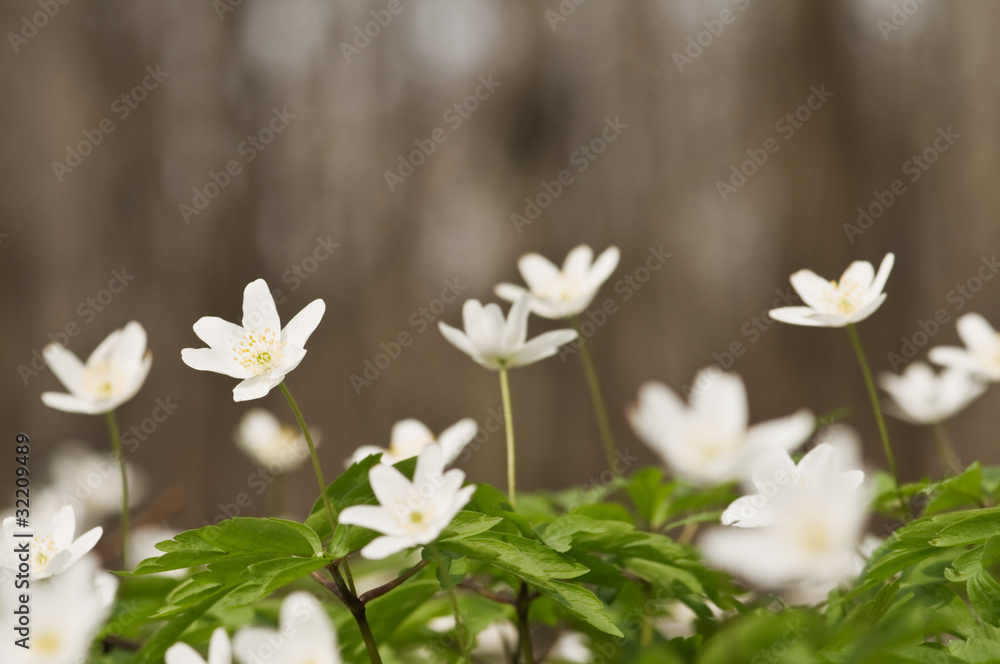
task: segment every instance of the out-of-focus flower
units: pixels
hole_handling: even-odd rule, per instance
[[[62,445],[57,449],[50,464],[51,478],[51,491],[61,497],[64,504],[74,505],[78,523],[98,523],[106,517],[120,512],[122,491],[121,476],[114,456],[108,453],[96,453],[82,443],[74,441]],[[146,476],[135,465],[126,462],[126,470],[129,488],[129,506],[133,507],[141,503],[146,493]]]
[[[975,313],[968,313],[959,318],[956,324],[958,334],[967,348],[945,346],[931,349],[928,355],[931,361],[940,365],[968,372],[990,381],[1000,381],[1000,335],[984,317]]]
[[[465,418],[443,431],[437,439],[423,423],[415,419],[407,419],[396,422],[392,428],[390,445],[387,449],[371,445],[362,446],[352,455],[347,465],[355,463],[373,454],[381,454],[381,462],[390,465],[417,456],[429,445],[436,442],[441,446],[444,466],[450,465],[478,432],[478,424],[471,418]]]
[[[32,582],[30,595],[30,638],[27,642],[29,650],[16,645],[16,640],[22,638],[13,631],[0,641],[0,661],[21,664],[63,664],[86,661],[95,636],[110,615],[118,582],[111,574],[101,570],[93,556],[86,556],[70,569],[57,577]],[[24,591],[15,589],[13,579],[3,579],[0,591],[0,613],[9,617],[20,604],[19,597]]]
[[[805,326],[841,327],[864,320],[877,310],[886,297],[883,290],[894,262],[894,255],[890,252],[884,258],[876,275],[871,263],[864,261],[854,261],[845,271],[839,281],[828,281],[809,270],[800,270],[791,276],[790,281],[806,306],[783,307],[771,310],[768,315],[776,321]]]
[[[525,294],[530,294],[531,311],[542,317],[552,319],[563,319],[582,313],[590,305],[601,286],[617,267],[620,255],[618,248],[613,246],[608,248],[594,262],[592,249],[586,245],[580,245],[568,253],[561,270],[546,258],[536,253],[525,254],[518,260],[518,267],[529,289],[509,283],[501,283],[495,287],[496,296],[514,303]]]
[[[638,436],[650,446],[679,477],[702,483],[717,483],[746,477],[750,470],[753,459],[771,445],[790,451],[802,444],[812,432],[815,420],[809,411],[802,410],[790,416],[748,427],[748,409],[744,383],[738,375],[730,373],[714,373],[708,368],[696,375],[694,392],[687,407],[673,390],[660,383],[648,382],[640,388],[638,404],[629,410],[629,419]]]
[[[305,307],[282,329],[273,298],[264,279],[257,279],[246,286],[244,293],[242,327],[215,317],[202,317],[193,326],[195,333],[210,348],[182,349],[182,360],[194,369],[219,373],[243,380],[233,389],[234,401],[257,399],[264,396],[283,381],[285,376],[297,367],[306,354],[305,343],[320,321],[325,311],[325,302],[321,299],[315,300]]]
[[[884,372],[879,376],[879,385],[893,398],[887,405],[886,412],[906,421],[917,424],[931,424],[940,422],[953,416],[965,408],[985,391],[987,385],[965,370],[949,368],[937,375],[928,364],[921,362],[911,362],[900,375]]]
[[[570,329],[549,331],[527,341],[527,322],[530,311],[530,296],[524,295],[515,301],[505,319],[499,306],[492,303],[484,306],[477,300],[467,300],[463,306],[464,332],[439,321],[439,329],[447,340],[478,363],[487,368],[497,370],[502,367],[511,368],[528,365],[555,354],[560,346],[576,339],[577,333]]]
[[[593,661],[594,654],[589,647],[587,636],[579,632],[568,632],[559,636],[549,651],[548,660],[563,662],[586,663]]]
[[[435,540],[470,499],[477,488],[473,485],[461,488],[466,474],[457,468],[445,472],[441,447],[435,443],[427,446],[418,456],[412,482],[391,465],[377,464],[369,472],[370,483],[379,505],[360,505],[348,507],[341,511],[338,519],[340,523],[357,525],[382,533],[362,550],[362,556],[371,559],[381,559],[410,547],[427,544]]]
[[[281,604],[278,630],[256,627],[242,628],[233,638],[233,649],[238,660],[246,664],[252,664],[265,660],[270,664],[341,664],[342,660],[339,653],[337,635],[322,605],[310,592],[298,591],[288,595]]]
[[[309,449],[301,430],[282,423],[270,412],[264,409],[257,408],[245,413],[234,435],[235,444],[257,464],[276,474],[288,473],[298,468],[309,456]],[[318,446],[320,442],[319,432],[309,427],[314,444]]]
[[[228,636],[224,628],[219,627],[212,633],[207,661],[200,656],[190,645],[182,642],[176,643],[165,652],[165,664],[232,664],[232,647]]]
[[[721,516],[722,525],[752,528],[774,525],[777,517],[769,502],[782,492],[808,491],[815,483],[834,480],[828,478],[839,476],[844,492],[855,491],[864,482],[864,471],[857,469],[860,464],[858,442],[854,435],[842,428],[837,428],[831,433],[824,432],[826,440],[805,454],[797,464],[785,450],[773,447],[763,453],[754,461],[751,483],[756,493],[739,498],[728,506]]]
[[[128,543],[129,547],[128,559],[135,564],[146,559],[162,556],[163,552],[157,549],[155,544],[173,539],[179,532],[160,525],[142,525],[131,531]],[[182,569],[157,572],[159,576],[175,578],[184,578],[187,574],[187,570]]]
[[[75,539],[76,522],[74,509],[68,505],[63,505],[45,529],[30,529],[17,526],[15,517],[8,517],[3,520],[2,527],[6,545],[0,565],[8,570],[17,571],[19,561],[17,552],[22,545],[30,542],[30,579],[44,579],[64,572],[86,554],[92,550],[104,532],[101,527],[94,528]],[[17,533],[33,532],[33,538],[19,537]]]
[[[43,350],[43,356],[55,375],[67,389],[68,393],[48,392],[42,393],[42,401],[48,406],[62,411],[89,414],[103,414],[111,411],[134,396],[142,386],[151,367],[152,353],[146,349],[147,337],[142,325],[134,321],[109,334],[90,355],[84,364],[73,353],[57,343],[51,343]]]
[[[518,640],[517,628],[510,622],[503,621],[490,624],[478,632],[470,654],[475,662],[483,664],[505,664],[511,661],[512,654],[516,651]],[[446,632],[454,629],[456,623],[453,615],[445,615],[431,620],[428,626],[433,630],[439,632]]]

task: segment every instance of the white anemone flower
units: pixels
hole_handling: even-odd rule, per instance
[[[261,398],[283,381],[285,376],[297,367],[306,354],[305,343],[320,321],[325,311],[325,302],[321,299],[315,300],[305,307],[282,329],[273,298],[264,279],[257,279],[246,286],[244,293],[242,327],[216,317],[202,317],[193,326],[194,332],[210,348],[182,349],[182,360],[194,369],[219,373],[243,380],[233,390],[234,402]]]
[[[150,370],[153,354],[146,348],[147,340],[145,329],[138,322],[132,321],[123,328],[115,330],[105,338],[83,364],[74,353],[57,343],[52,343],[45,347],[43,355],[48,365],[59,380],[68,389],[68,393],[48,392],[42,393],[42,400],[47,406],[62,411],[89,414],[103,414],[111,411],[132,398],[142,386]]]
[[[839,426],[820,435],[826,439],[803,456],[797,465],[786,451],[773,446],[754,461],[751,482],[755,493],[739,498],[728,506],[721,516],[722,525],[750,528],[774,525],[778,517],[770,503],[780,493],[807,491],[816,484],[827,481],[839,481],[844,491],[849,492],[858,489],[864,481],[864,472],[856,467],[860,464],[858,440],[853,434]]]
[[[97,453],[80,441],[68,441],[57,449],[50,464],[51,482],[51,491],[62,499],[62,503],[74,505],[79,523],[98,523],[106,517],[120,513],[122,501],[122,484],[120,472],[115,456],[109,452]],[[146,494],[147,483],[145,474],[135,465],[126,462],[126,470],[129,489],[129,506],[134,507],[142,502]]]
[[[525,366],[554,355],[560,346],[576,339],[576,331],[569,329],[548,331],[527,342],[527,322],[530,311],[530,295],[523,295],[514,302],[505,321],[501,308],[493,303],[484,306],[476,299],[466,301],[463,307],[464,332],[439,321],[439,329],[447,340],[482,366],[495,370]]]
[[[30,529],[16,526],[16,517],[8,517],[3,520],[2,528],[6,546],[0,566],[13,571],[18,571],[20,549],[27,544],[30,551],[30,579],[42,579],[57,575],[65,571],[86,554],[91,551],[103,534],[103,529],[99,527],[94,528],[75,539],[76,523],[75,512],[71,505],[63,505],[45,529],[34,528]],[[29,532],[33,534],[31,538],[19,536]]]
[[[252,664],[265,661],[269,664],[341,664],[337,635],[323,606],[310,592],[298,591],[290,594],[283,600],[280,611],[278,630],[258,627],[246,627],[237,632],[233,640],[233,650],[238,660],[246,664]]]
[[[586,245],[580,245],[569,252],[561,269],[544,257],[536,253],[525,254],[518,260],[518,268],[529,289],[509,283],[501,283],[494,288],[498,297],[513,302],[528,293],[531,297],[531,309],[536,315],[550,319],[564,319],[581,313],[588,308],[602,285],[616,269],[620,256],[618,248],[614,246],[608,248],[594,261],[592,249]]]
[[[675,392],[661,383],[651,382],[640,387],[638,403],[629,410],[629,419],[638,436],[658,454],[677,476],[699,483],[718,483],[747,477],[753,458],[771,445],[786,450],[794,450],[808,438],[814,428],[814,416],[806,409],[789,416],[748,427],[748,410],[746,393],[742,379],[735,373],[717,373],[710,369],[703,369],[696,377],[689,405],[685,405]]]
[[[966,371],[989,381],[1000,381],[1000,335],[984,317],[975,313],[968,313],[959,318],[956,324],[958,333],[967,348],[952,347],[948,346],[932,348],[929,352],[929,359],[936,364]]]
[[[788,486],[768,499],[767,504],[771,525],[746,528],[720,527],[705,533],[698,544],[710,563],[737,575],[760,587],[777,588],[823,586],[831,587],[853,578],[857,571],[857,556],[868,514],[869,491],[862,488],[851,489],[850,476],[846,476],[838,463],[822,465],[825,470],[816,474],[808,485]]]
[[[98,632],[111,614],[118,581],[110,574],[101,570],[93,556],[86,556],[64,574],[42,581],[32,582],[30,592],[30,608],[31,614],[29,649],[14,644],[21,635],[7,627],[8,634],[0,642],[0,661],[21,664],[63,664],[90,661],[91,647]],[[3,579],[0,594],[0,612],[5,616],[12,616],[22,590],[15,590],[13,579]]]
[[[256,408],[244,414],[234,435],[235,444],[257,464],[276,474],[288,473],[298,468],[309,456],[308,445],[300,429],[292,427],[279,421],[277,417],[265,409]],[[319,433],[310,427],[310,431],[314,444],[318,446],[320,442]]]
[[[213,631],[210,641],[208,659],[203,659],[197,651],[188,644],[181,642],[176,643],[165,652],[165,664],[232,664],[232,647],[228,636],[224,628],[220,627]]]
[[[800,270],[791,275],[790,282],[806,305],[772,309],[768,316],[777,321],[804,326],[841,327],[864,320],[877,310],[886,298],[886,294],[882,292],[894,263],[894,255],[890,253],[884,257],[876,274],[872,264],[866,261],[854,261],[845,271],[839,281],[829,281],[808,270]]]
[[[965,370],[950,368],[945,369],[938,374],[927,364],[919,361],[908,365],[900,376],[884,371],[879,377],[879,384],[893,399],[887,406],[886,412],[906,421],[916,424],[932,424],[942,422],[961,411],[986,390],[987,385]]]
[[[338,519],[340,523],[358,525],[383,534],[360,551],[364,557],[375,560],[381,559],[408,548],[433,542],[467,503],[477,488],[473,485],[461,488],[466,474],[457,468],[444,472],[443,454],[439,444],[433,443],[424,448],[418,456],[412,482],[393,466],[377,464],[369,472],[370,484],[380,505],[360,505],[348,507],[341,511]]]
[[[392,428],[389,448],[383,448],[372,445],[366,445],[358,448],[346,464],[350,465],[374,454],[381,454],[381,463],[391,465],[419,455],[427,446],[436,442],[441,445],[444,465],[449,466],[478,433],[478,425],[474,419],[466,418],[447,428],[436,438],[427,426],[418,420],[410,418],[396,422]]]

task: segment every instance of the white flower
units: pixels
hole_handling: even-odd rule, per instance
[[[98,523],[106,517],[121,512],[122,486],[120,470],[113,454],[94,452],[81,442],[71,441],[60,446],[54,455],[50,465],[52,491],[60,496],[63,504],[72,504],[76,510],[77,520],[83,523]],[[146,477],[134,464],[126,463],[126,470],[129,488],[129,506],[133,507],[141,503],[146,493]]]
[[[162,556],[163,552],[157,549],[155,544],[173,539],[179,532],[160,525],[141,525],[130,530],[128,541],[129,550],[128,559],[135,564],[146,559]],[[184,578],[187,574],[187,570],[182,569],[159,572],[155,574],[163,577],[176,578]]]
[[[638,404],[629,410],[629,419],[638,436],[651,447],[678,476],[700,483],[717,483],[744,477],[749,473],[751,460],[764,449],[772,445],[788,450],[794,450],[807,439],[814,427],[814,418],[808,410],[801,410],[793,415],[748,427],[748,409],[744,384],[738,375],[730,373],[714,373],[712,369],[703,369],[696,377],[694,390],[687,408],[676,393],[661,383],[648,382],[640,388]]]
[[[575,330],[563,329],[546,332],[526,342],[528,317],[530,313],[530,296],[524,295],[515,301],[505,319],[499,306],[492,303],[484,306],[477,300],[467,300],[463,307],[464,332],[439,321],[439,328],[447,340],[478,363],[490,369],[498,370],[502,367],[511,368],[528,365],[555,354],[560,346],[577,338]]]
[[[146,349],[147,338],[145,330],[139,323],[134,321],[113,332],[91,353],[84,365],[75,355],[58,343],[51,343],[42,351],[46,362],[69,393],[46,392],[42,394],[42,400],[47,406],[63,411],[90,414],[103,414],[113,410],[133,397],[142,386],[148,374],[152,360],[152,353]]]
[[[990,381],[1000,381],[1000,335],[980,314],[968,313],[959,318],[956,325],[959,336],[965,344],[966,348],[950,347],[937,347],[929,350],[929,359],[936,364],[966,371]]]
[[[305,343],[320,321],[325,311],[325,302],[321,299],[315,300],[305,307],[282,329],[273,298],[264,279],[257,279],[246,286],[244,293],[242,327],[215,317],[202,317],[193,326],[195,333],[210,348],[182,349],[182,360],[194,369],[225,374],[243,381],[233,390],[234,402],[261,398],[283,381],[285,376],[297,367],[306,354]]]
[[[103,532],[101,527],[95,527],[74,540],[76,525],[74,510],[70,505],[63,505],[45,529],[35,527],[29,528],[16,527],[15,517],[8,517],[3,520],[2,527],[6,546],[0,566],[13,571],[17,571],[19,562],[18,555],[15,551],[26,542],[30,546],[30,571],[31,579],[42,579],[60,574],[69,568],[95,546]],[[32,538],[17,536],[29,532],[34,533]]]
[[[208,661],[204,660],[190,645],[182,642],[176,643],[165,652],[165,664],[231,664],[232,647],[228,636],[224,628],[218,627],[212,634],[209,647]]]
[[[514,284],[502,283],[495,287],[495,294],[502,299],[514,302],[526,293],[531,293],[531,309],[536,315],[551,319],[563,319],[582,313],[590,305],[601,286],[617,267],[620,255],[617,247],[609,247],[594,262],[592,249],[586,245],[580,245],[568,253],[561,270],[546,258],[536,253],[529,253],[519,258],[518,267],[530,290]]]
[[[246,664],[254,664],[265,661],[269,664],[341,664],[337,635],[323,606],[313,595],[305,591],[297,591],[288,595],[281,604],[278,630],[256,627],[243,628],[234,636],[233,647],[237,659]]]
[[[44,581],[32,582],[30,592],[30,649],[25,649],[15,645],[15,639],[22,638],[8,626],[4,638],[0,640],[0,661],[21,664],[66,664],[88,661],[93,640],[111,613],[117,582],[113,576],[101,570],[92,556],[86,556],[64,574]],[[20,604],[18,595],[26,591],[14,589],[14,578],[2,579],[0,594],[0,614],[9,617]]]
[[[962,410],[985,391],[987,385],[961,369],[946,369],[937,375],[929,365],[919,361],[909,364],[901,375],[884,372],[879,376],[879,384],[892,398],[892,403],[887,404],[887,412],[901,419],[918,424],[932,424],[948,419]]]
[[[418,455],[429,445],[436,442],[441,445],[444,465],[449,466],[478,432],[478,424],[471,418],[465,418],[443,431],[437,439],[423,423],[415,419],[407,419],[396,422],[392,428],[390,445],[387,449],[372,445],[366,445],[357,449],[346,465],[351,465],[373,454],[382,454],[381,463],[392,465]]]
[[[593,661],[594,655],[588,644],[589,640],[587,636],[580,632],[568,632],[559,636],[549,650],[548,660],[586,664]]]
[[[894,255],[890,252],[884,258],[876,275],[871,263],[864,261],[854,261],[845,271],[839,281],[827,281],[809,270],[800,270],[792,275],[790,281],[806,306],[785,307],[771,310],[768,316],[778,321],[797,325],[831,327],[841,327],[864,320],[877,310],[886,297],[883,290],[894,262]]]
[[[473,484],[462,489],[465,473],[457,468],[445,472],[441,447],[437,444],[430,444],[419,454],[412,482],[391,465],[377,464],[369,472],[370,483],[379,505],[360,505],[348,507],[341,511],[338,519],[340,523],[357,525],[382,533],[362,550],[362,556],[371,559],[381,559],[410,547],[427,544],[435,540],[470,499],[476,488]]]
[[[288,473],[299,467],[309,456],[309,449],[304,437],[299,429],[282,423],[269,411],[258,408],[245,413],[234,435],[235,444],[257,464],[276,474]],[[315,445],[319,446],[320,440],[318,432],[310,428],[310,433]]]
[[[754,461],[751,482],[756,493],[739,498],[728,506],[721,516],[721,524],[749,528],[774,525],[778,517],[770,503],[778,494],[799,491],[807,491],[814,485],[838,477],[845,492],[856,490],[864,481],[864,472],[855,468],[860,464],[857,438],[843,428],[835,428],[832,432],[828,429],[824,434],[827,440],[819,444],[802,457],[797,466],[787,451],[774,447],[770,448]]]
[[[845,474],[839,463],[820,464],[823,470],[812,476],[808,484],[789,485],[779,490],[767,500],[768,525],[748,528],[719,527],[708,532],[700,539],[700,547],[709,562],[764,588],[837,584],[856,576],[858,550],[867,516],[868,492],[853,485],[852,476]]]

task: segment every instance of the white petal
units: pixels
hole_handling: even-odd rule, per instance
[[[256,627],[246,627],[241,629],[235,634],[232,644],[233,651],[238,661],[244,664],[249,664],[261,661],[261,653],[274,651],[273,643],[281,636],[276,630]]]
[[[791,275],[790,281],[799,296],[808,307],[815,309],[822,309],[825,302],[825,297],[827,293],[831,288],[830,282],[817,275],[811,270],[804,269],[798,271]]]
[[[849,265],[840,278],[839,283],[841,285],[852,282],[857,285],[864,291],[868,291],[872,285],[875,275],[875,271],[871,263],[866,261],[854,261]]]
[[[344,508],[337,517],[338,522],[342,524],[360,526],[384,534],[397,536],[405,534],[405,530],[385,507],[373,505],[357,505]]]
[[[866,319],[880,307],[887,297],[886,293],[882,293],[874,300],[863,307],[858,311],[850,315],[847,320],[852,323],[860,322]]]
[[[500,298],[512,302],[516,301],[520,297],[528,293],[526,289],[520,286],[508,283],[500,283],[495,286],[494,293]]]
[[[129,400],[136,395],[143,385],[151,368],[152,360],[152,352],[148,350],[139,364],[132,373],[128,375],[128,382],[121,388],[121,392],[117,396],[116,400],[118,404],[123,403]]]
[[[808,326],[815,326],[819,327],[827,325],[819,321],[815,318],[817,312],[810,307],[796,306],[773,309],[768,312],[768,316],[776,321],[790,324]]]
[[[249,378],[253,373],[235,361],[233,351],[216,350],[209,348],[202,348],[198,349],[186,348],[181,353],[183,362],[193,369],[218,373],[240,379]]]
[[[75,533],[76,525],[76,521],[74,509],[69,505],[63,505],[57,512],[50,522],[48,529],[48,534],[52,537],[54,545],[59,549],[65,549],[70,548]]]
[[[252,400],[265,396],[272,389],[282,382],[285,374],[272,371],[273,372],[258,375],[245,379],[233,389],[233,397],[236,402]]]
[[[542,288],[553,279],[559,278],[560,271],[551,261],[536,253],[529,253],[521,257],[518,262],[518,267],[521,274],[530,290],[536,291]]]
[[[381,463],[394,463],[399,460],[392,460],[387,450],[378,446],[370,445],[365,445],[358,448],[350,458],[345,465],[351,465],[360,461],[374,454],[382,454]]]
[[[444,469],[441,447],[436,442],[426,446],[419,455],[413,477],[412,486],[419,494],[424,495],[424,484],[432,489],[438,485]]]
[[[874,294],[882,293],[893,266],[895,257],[893,253],[888,253],[883,259],[869,291]]]
[[[481,363],[481,356],[477,348],[470,338],[463,332],[443,322],[439,321],[438,326],[441,333],[450,343],[461,351],[477,361]]]
[[[698,417],[733,432],[745,433],[748,421],[748,410],[746,392],[742,379],[736,373],[713,373],[713,369],[704,369],[699,372],[694,381],[695,388],[690,397],[691,408]],[[700,387],[706,383],[708,387]]]
[[[140,323],[131,320],[123,329],[116,344],[111,350],[109,358],[112,365],[125,375],[131,375],[139,370],[146,354],[147,340],[146,332]]]
[[[510,310],[506,319],[501,344],[502,356],[506,357],[514,353],[522,347],[527,337],[527,324],[530,313],[531,296],[524,295],[515,301]]]
[[[932,348],[928,353],[928,358],[933,362],[939,365],[981,374],[985,371],[980,361],[963,348],[948,346]]]
[[[464,331],[474,347],[480,352],[493,346],[495,337],[490,330],[484,306],[477,300],[471,299],[464,302],[462,311]]]
[[[525,366],[554,355],[560,346],[575,340],[577,336],[577,331],[569,329],[562,329],[544,333],[527,342],[513,357],[507,359],[507,366],[511,368]]]
[[[405,549],[417,545],[412,537],[401,537],[383,536],[377,538],[363,548],[361,552],[364,557],[371,560],[380,560]]]
[[[257,279],[246,286],[244,293],[242,327],[249,331],[262,332],[268,329],[277,334],[281,331],[280,321],[273,298],[264,279]]]
[[[579,245],[569,252],[564,262],[562,270],[563,274],[568,276],[585,277],[589,270],[593,261],[593,252],[590,246],[586,245]]]
[[[998,339],[997,332],[984,317],[976,313],[968,313],[959,318],[956,324],[957,331],[964,344],[971,350],[977,350],[981,348],[991,348],[998,345]]]
[[[337,638],[325,609],[313,595],[305,591],[297,591],[288,595],[282,603],[279,622],[282,632],[294,635],[293,642],[307,646],[310,651],[328,651],[337,649]]]
[[[122,334],[122,329],[117,329],[110,333],[91,353],[85,363],[89,366],[109,360],[113,350],[117,345]]]
[[[681,400],[669,387],[657,382],[647,382],[640,387],[638,394],[638,403],[628,411],[629,421],[639,437],[662,456],[666,456],[670,441],[675,438],[684,418],[685,408]]]
[[[747,431],[746,444],[748,448],[754,448],[760,445],[775,445],[787,451],[791,451],[797,448],[809,437],[815,425],[815,418],[809,410],[800,410],[792,415],[771,420],[751,426]]]
[[[588,277],[588,284],[596,290],[608,279],[617,267],[620,259],[620,250],[615,246],[611,246],[601,253],[591,268]]]
[[[192,326],[196,335],[211,348],[230,353],[238,344],[244,333],[243,328],[235,324],[216,317],[205,316],[201,318]]]
[[[725,509],[720,518],[721,523],[726,526],[749,528],[766,527],[774,524],[776,519],[775,511],[767,505],[767,501],[763,496],[755,494],[742,497],[734,501]]]
[[[66,412],[80,413],[85,414],[102,414],[107,412],[114,407],[106,402],[97,402],[93,400],[80,398],[66,393],[46,392],[41,395],[43,403],[52,408]]]
[[[299,312],[286,326],[282,332],[283,339],[289,343],[303,349],[309,337],[319,324],[325,312],[325,302],[321,299],[316,299]]]
[[[382,464],[376,464],[369,472],[369,481],[372,489],[380,504],[389,508],[395,505],[397,501],[406,501],[413,493],[411,482],[398,470],[394,467]]]
[[[165,653],[165,664],[206,664],[199,654],[189,645],[182,642],[178,642],[171,646]]]
[[[210,642],[208,664],[231,664],[232,656],[232,647],[227,633],[224,628],[220,627],[213,631]]]
[[[88,531],[75,540],[70,547],[72,554],[72,563],[91,551],[100,539],[103,533],[102,527],[98,526]]]
[[[73,394],[84,394],[84,365],[73,353],[57,343],[51,343],[43,351],[43,357],[53,373],[66,388]]]
[[[478,424],[473,418],[465,418],[450,427],[440,434],[438,439],[441,446],[444,465],[447,466],[454,462],[467,445],[474,439],[478,432]]]

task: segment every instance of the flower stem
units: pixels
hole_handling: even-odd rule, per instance
[[[605,455],[609,468],[613,468],[616,457],[616,447],[600,385],[586,339],[583,333],[580,319],[578,315],[571,318],[572,328],[576,330],[581,343],[581,358],[595,415],[603,446]]]
[[[455,629],[459,647],[462,658],[467,664],[472,664],[468,649],[467,634],[455,593],[455,589],[450,576],[449,570],[445,568],[444,559],[435,545],[432,543],[427,546],[432,554],[438,567],[439,573],[439,579],[444,583],[446,592],[449,597],[452,607],[455,619]]]
[[[130,569],[128,563],[129,515],[128,484],[126,466],[115,413],[112,409],[106,413],[106,422],[114,454],[117,459],[120,471],[122,487],[121,512],[120,519],[120,535],[122,562],[122,567],[126,572]]]
[[[879,400],[875,384],[865,352],[856,328],[852,322],[846,326],[867,386],[870,399],[875,416],[888,466],[898,492],[899,492],[899,480],[892,449]],[[900,493],[899,498],[901,505],[901,509],[907,509]]]
[[[331,535],[336,530],[337,522],[326,492],[326,484],[311,435],[298,406],[284,382],[279,385],[296,418],[308,446],[320,492],[331,529]]]
[[[367,621],[365,605],[349,588],[343,578],[336,564],[332,564],[327,567],[330,570],[339,593],[340,597],[352,614],[358,626],[367,649],[371,664],[383,664],[373,635]]]
[[[509,385],[506,366],[502,362],[499,369],[506,431],[508,478],[508,498],[511,506],[515,507],[516,496],[515,473],[515,446]]]
[[[534,664],[533,646],[531,640],[528,616],[531,600],[528,591],[528,587],[526,583],[522,581],[516,602],[516,607],[518,619],[518,627],[520,646],[522,652],[524,664]]]
[[[962,465],[953,445],[950,437],[942,422],[937,422],[932,425],[934,437],[937,445],[939,457],[946,477],[959,474],[962,470]]]

